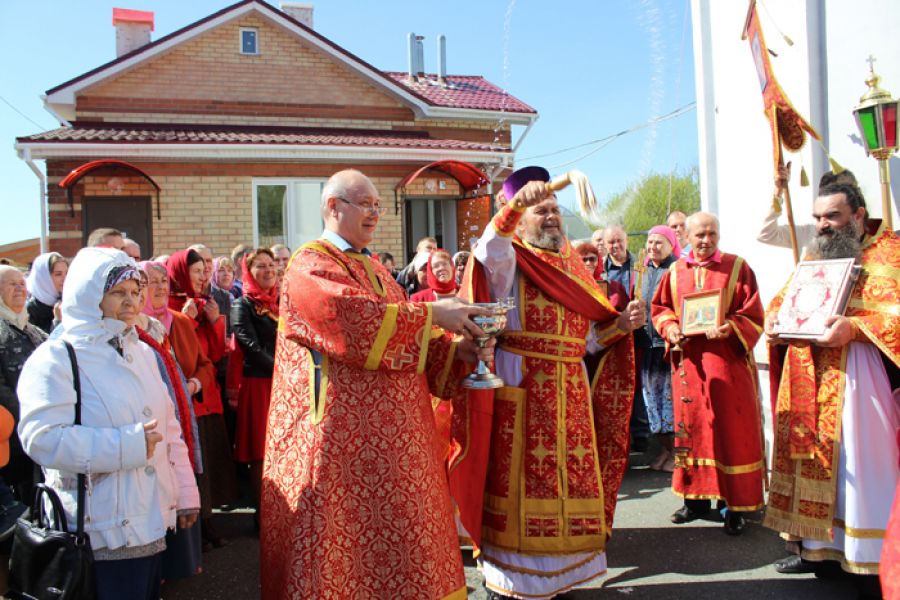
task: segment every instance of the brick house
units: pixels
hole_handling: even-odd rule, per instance
[[[421,65],[421,41],[410,35],[410,72],[383,72],[312,30],[312,6],[285,2],[280,10],[260,0],[244,0],[151,43],[152,13],[114,9],[118,58],[46,91],[45,105],[63,124],[57,129],[16,139],[18,155],[38,172],[33,160],[46,160],[46,196],[40,199],[47,219],[42,231],[43,247],[72,256],[85,241],[88,231],[99,226],[119,227],[141,244],[144,256],[172,252],[200,240],[221,255],[239,243],[266,245],[282,242],[294,248],[320,233],[319,195],[325,179],[340,168],[357,167],[373,179],[388,210],[380,225],[374,248],[407,258],[419,236],[434,235],[449,251],[461,248],[485,225],[490,213],[490,193],[513,165],[512,126],[530,127],[538,117],[535,110],[479,76],[427,75]]]

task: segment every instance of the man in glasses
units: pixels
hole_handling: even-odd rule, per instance
[[[465,596],[465,580],[444,466],[435,447],[435,427],[430,396],[451,397],[461,377],[472,369],[461,360],[491,359],[493,343],[478,352],[472,338],[485,335],[469,317],[490,312],[453,298],[430,303],[409,303],[403,290],[369,251],[383,210],[375,185],[357,170],[337,172],[324,186],[320,205],[326,228],[320,239],[300,247],[287,269],[283,282],[263,478],[261,538],[263,598],[440,598]]]

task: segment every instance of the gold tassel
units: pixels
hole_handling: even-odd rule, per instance
[[[791,38],[784,34],[782,34],[782,36],[784,40],[788,45],[789,46],[793,46],[794,44],[793,40]]]
[[[846,169],[840,165],[840,164],[829,155],[828,159],[831,166],[831,170],[833,174],[838,175]]]
[[[800,187],[809,187],[810,183],[805,167],[802,166],[800,174]]]

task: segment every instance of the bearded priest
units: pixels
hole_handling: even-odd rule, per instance
[[[884,537],[898,480],[898,431],[900,423],[900,317],[898,306],[900,287],[900,240],[894,232],[882,226],[871,235],[866,232],[866,204],[856,185],[836,183],[821,187],[814,205],[815,236],[808,249],[807,259],[855,258],[862,269],[843,315],[831,317],[824,335],[811,342],[781,340],[775,332],[777,314],[786,292],[782,291],[769,306],[765,326],[770,345],[773,385],[777,383],[773,475],[764,524],[798,540],[798,554],[776,562],[776,570],[785,573],[834,571],[853,573],[862,597],[879,597],[877,580]]]
[[[565,237],[557,199],[548,188],[549,173],[541,167],[527,167],[514,172],[503,184],[503,194],[508,200],[499,210],[476,245],[463,280],[463,294],[480,302],[512,297],[516,302],[497,347],[496,370],[506,385],[498,390],[491,405],[484,402],[460,403],[454,407],[454,436],[462,445],[460,459],[451,466],[451,492],[461,490],[476,502],[472,503],[456,495],[461,522],[479,550],[489,598],[548,599],[606,573],[605,545],[610,534],[616,494],[625,470],[634,376],[632,331],[645,322],[644,303],[633,300],[620,315],[610,304],[591,273]],[[583,360],[586,352],[605,352],[591,386]],[[490,457],[479,476],[461,478],[467,467],[478,457]],[[478,443],[489,445],[489,450],[474,448]]]

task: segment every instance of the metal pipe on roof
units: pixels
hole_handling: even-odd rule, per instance
[[[447,82],[446,78],[447,74],[446,59],[446,37],[444,34],[440,34],[437,38],[437,53],[438,57],[437,72],[437,82],[443,86],[446,86]]]
[[[411,81],[415,81],[417,73],[416,66],[416,36],[413,32],[409,32],[407,37],[408,39],[408,76]]]

